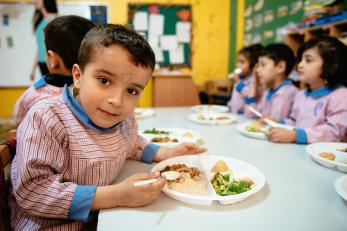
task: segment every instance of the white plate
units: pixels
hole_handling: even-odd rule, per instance
[[[224,205],[236,203],[242,201],[261,190],[265,184],[265,177],[257,168],[243,161],[231,158],[213,155],[191,155],[189,156],[182,156],[168,159],[159,163],[153,167],[151,171],[154,172],[162,170],[165,166],[176,164],[185,164],[189,167],[197,167],[202,173],[207,185],[206,193],[201,195],[196,195],[183,193],[170,189],[165,185],[163,189],[163,192],[170,197],[179,201],[190,204],[205,205],[211,205],[214,200]],[[226,162],[229,167],[233,172],[233,174],[236,179],[246,177],[250,178],[254,183],[251,190],[239,194],[227,196],[219,196],[214,190],[210,180],[213,174],[210,171],[217,162],[218,160],[222,160]]]
[[[237,129],[241,134],[246,136],[249,137],[257,139],[267,139],[267,137],[265,133],[263,132],[251,132],[246,129],[246,128],[254,122],[244,122],[246,123],[242,123],[238,124]]]
[[[142,119],[154,116],[155,115],[155,111],[153,109],[147,108],[135,108],[134,113],[136,119]]]
[[[347,152],[339,151],[339,150],[347,147],[347,143],[333,142],[320,142],[318,143],[311,144],[307,146],[306,147],[306,152],[310,155],[313,160],[326,167],[334,169],[343,172],[347,172]],[[333,161],[319,156],[319,154],[324,152],[329,153],[333,153],[336,157],[337,158]],[[345,160],[346,162],[345,163],[341,162],[341,161]]]
[[[233,123],[236,119],[234,116],[229,113],[207,113],[209,112],[203,113],[204,112],[200,113],[192,113],[188,115],[188,119],[192,121],[200,124],[213,125],[225,125]],[[226,119],[219,120],[218,117],[226,117]],[[206,119],[199,118],[202,117]]]
[[[229,109],[227,106],[219,105],[197,105],[192,107],[191,106],[191,110],[195,112],[211,112],[222,113],[226,113],[230,110]]]
[[[198,142],[201,138],[201,134],[197,132],[191,130],[179,128],[163,128],[159,127],[154,129],[161,131],[166,131],[171,132],[167,135],[161,134],[147,134],[143,132],[146,130],[151,130],[154,128],[150,128],[141,130],[139,134],[150,142],[161,146],[172,147],[173,147],[183,142],[187,142],[198,143]],[[155,137],[167,137],[171,139],[176,139],[179,141],[177,142],[168,142],[164,143],[154,142],[150,141]],[[191,137],[183,136],[187,133],[189,133],[192,135]]]
[[[347,201],[347,175],[343,175],[345,176],[340,177],[335,181],[334,186],[337,193],[346,201]]]

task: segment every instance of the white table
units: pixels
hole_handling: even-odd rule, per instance
[[[186,128],[200,132],[211,154],[233,157],[248,162],[255,166],[265,175],[267,183],[261,191],[241,203],[224,206],[214,202],[210,207],[190,205],[176,201],[163,194],[151,205],[141,208],[120,208],[101,210],[99,215],[98,230],[158,230],[163,231],[200,230],[234,230],[238,231],[255,230],[259,231],[270,230],[330,231],[347,230],[347,203],[342,200],[336,192],[333,185],[334,181],[344,174],[318,165],[305,152],[305,145],[287,144],[277,144],[262,140],[257,140],[242,136],[236,129],[236,125],[220,126],[210,126],[195,124],[187,120],[187,115],[191,112],[189,108],[165,108],[156,110],[157,116],[139,121],[139,128],[177,127]],[[150,165],[134,161],[128,161],[117,180],[117,182],[135,173],[142,172],[148,172],[155,164]]]

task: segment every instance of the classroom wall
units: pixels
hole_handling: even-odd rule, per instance
[[[217,1],[203,0],[135,0],[103,0],[99,1],[69,0],[60,0],[57,2],[97,2],[109,4],[109,18],[111,23],[127,23],[127,11],[128,3],[149,3],[172,4],[192,4],[193,19],[192,17],[193,26],[192,33],[193,33],[192,54],[192,68],[182,70],[183,72],[192,74],[194,81],[197,85],[202,85],[207,80],[225,78],[228,72],[229,66],[229,52],[230,12],[230,4],[232,0],[221,0]],[[0,117],[11,117],[12,112],[12,108],[16,100],[25,89],[17,89],[10,88],[6,89],[0,89],[0,98],[5,100],[0,100]],[[151,82],[143,95],[138,106],[146,107],[152,105],[151,88]],[[28,0],[1,0],[0,2],[32,2]]]

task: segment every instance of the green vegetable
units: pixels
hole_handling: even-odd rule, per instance
[[[251,186],[249,182],[245,181],[238,181],[231,178],[229,173],[228,173],[224,175],[219,172],[217,172],[214,176],[211,181],[213,187],[217,194],[222,196],[233,195],[245,192],[251,189]]]
[[[171,133],[168,131],[163,131],[157,130],[154,128],[150,130],[145,130],[144,132],[145,134],[149,134],[164,135],[168,135]]]

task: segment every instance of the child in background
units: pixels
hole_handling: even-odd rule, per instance
[[[17,153],[11,167],[11,180],[13,189],[10,197],[11,221],[14,229],[19,230],[50,229],[79,230],[94,217],[92,212],[100,209],[118,207],[134,207],[145,206],[158,197],[166,181],[157,173],[145,173],[132,176],[120,183],[111,185],[115,180],[127,158],[136,159],[145,162],[160,161],[174,156],[199,153],[206,150],[192,143],[183,143],[172,149],[150,144],[138,134],[138,128],[133,112],[143,90],[153,73],[155,62],[154,54],[147,41],[133,30],[124,26],[108,24],[92,28],[86,35],[81,45],[78,56],[78,64],[73,65],[74,91],[65,86],[62,95],[43,100],[35,104],[21,123],[17,131]],[[142,186],[134,186],[134,182],[158,177],[155,183]]]
[[[13,116],[17,125],[21,122],[28,111],[35,103],[43,99],[59,95],[62,93],[65,84],[70,85],[74,82],[71,73],[73,64],[77,63],[78,50],[85,35],[94,25],[90,20],[77,16],[61,16],[51,21],[45,28],[45,40],[47,64],[50,73],[44,76],[31,87],[24,92],[24,93],[16,103],[13,110]]]
[[[291,112],[289,117],[279,121],[283,123],[295,126],[295,131],[278,128],[271,129],[268,135],[270,141],[285,143],[295,142],[304,144],[325,141],[346,141],[347,127],[347,77],[347,67],[346,63],[347,57],[347,47],[336,38],[328,37],[322,37],[309,40],[298,51],[298,56],[299,62],[298,66],[299,78],[307,85],[307,89],[301,91],[296,94]]]
[[[251,85],[248,98],[246,100],[246,105],[255,108],[264,115],[274,116],[277,118],[283,118],[288,117],[293,103],[294,97],[298,90],[288,78],[289,73],[291,72],[295,63],[295,57],[293,52],[286,44],[272,44],[265,47],[265,48],[258,58],[257,75],[255,75],[254,80]],[[267,87],[261,98],[257,100],[256,96],[260,94],[258,92],[259,86],[259,82]],[[245,114],[246,117],[254,118],[256,116],[250,111],[246,107]]]
[[[244,48],[240,50],[238,54],[236,67],[241,69],[241,74],[235,73],[229,74],[228,78],[233,80],[234,84],[232,92],[231,98],[227,104],[231,112],[238,114],[243,114],[244,112],[245,101],[248,96],[249,92],[249,88],[253,79],[255,69],[258,59],[258,57],[263,48],[262,44],[256,44]]]

